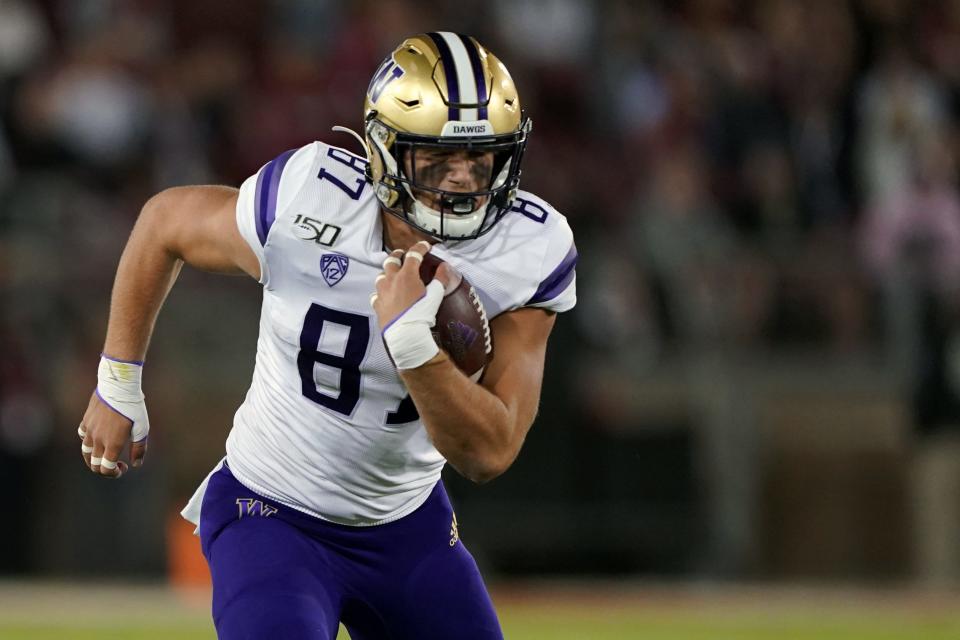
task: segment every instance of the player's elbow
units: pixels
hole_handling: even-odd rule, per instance
[[[493,450],[489,451],[484,455],[475,457],[466,463],[461,470],[462,475],[475,484],[479,485],[488,483],[506,472],[512,464],[516,456],[516,452],[504,449],[499,451]]]
[[[501,467],[476,465],[472,465],[463,469],[461,472],[468,480],[477,485],[485,484],[493,480],[501,475],[506,471],[506,467]]]
[[[159,244],[170,256],[190,262],[187,258],[191,256],[198,260],[208,254],[211,246],[215,246],[211,239],[211,231],[217,232],[209,223],[234,192],[228,188],[204,186],[170,187],[154,195],[144,204],[137,223],[150,237],[152,242]],[[225,230],[219,236],[227,235]]]
[[[173,229],[177,222],[176,216],[180,210],[177,206],[178,188],[171,188],[162,191],[151,197],[143,206],[137,221],[135,231],[139,237],[154,244],[160,245],[166,252],[171,253],[173,248]]]
[[[164,213],[166,200],[165,191],[161,191],[153,196],[144,203],[137,220],[137,227],[151,234],[161,228],[164,218]]]
[[[510,419],[505,414],[502,420],[490,419],[487,423],[480,422],[467,429],[468,437],[446,442],[452,446],[441,448],[441,452],[460,474],[475,484],[484,484],[493,480],[507,471],[518,455],[532,420],[525,422]]]

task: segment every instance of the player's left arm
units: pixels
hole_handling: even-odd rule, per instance
[[[486,482],[503,473],[514,461],[536,416],[541,392],[547,341],[555,321],[556,313],[538,308],[523,308],[500,315],[490,322],[495,347],[492,360],[487,367],[481,384],[474,383],[459,370],[442,350],[432,359],[420,367],[399,371],[414,401],[434,445],[461,474],[475,482]]]

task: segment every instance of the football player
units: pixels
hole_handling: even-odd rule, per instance
[[[540,395],[546,345],[557,314],[574,306],[576,250],[567,220],[537,196],[518,190],[521,160],[531,127],[506,66],[473,38],[446,32],[412,36],[395,49],[374,74],[366,95],[361,156],[318,142],[279,155],[236,189],[216,186],[174,187],[151,198],[143,208],[119,264],[97,386],[79,429],[83,458],[95,474],[117,478],[129,469],[120,452],[131,441],[130,465],[139,467],[145,454],[149,424],[140,383],[147,346],[160,307],[183,263],[208,271],[249,274],[264,286],[254,378],[226,442],[226,456],[206,478],[182,513],[197,526],[213,579],[213,616],[220,638],[334,638],[341,620],[355,639],[502,638],[493,606],[473,558],[460,540],[456,520],[440,478],[445,462],[478,484],[496,478],[512,464],[534,419]],[[475,286],[490,322],[495,350],[479,382],[464,376],[429,333],[452,272],[450,264]],[[417,273],[428,250],[446,261],[426,288]]]

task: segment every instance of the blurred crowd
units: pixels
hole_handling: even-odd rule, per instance
[[[929,430],[960,420],[960,193],[958,189],[960,90],[960,2],[953,0],[687,0],[682,2],[617,0],[360,0],[0,0],[0,481],[22,487],[21,501],[36,495],[41,459],[80,463],[71,431],[86,404],[105,327],[109,289],[121,248],[144,200],[167,186],[209,182],[236,185],[279,152],[317,138],[358,151],[349,137],[329,132],[337,124],[359,129],[364,91],[373,70],[404,35],[433,29],[473,33],[510,67],[534,126],[522,182],[570,218],[580,248],[579,307],[558,338],[565,362],[605,362],[637,375],[691,352],[777,353],[801,350],[828,359],[870,352],[915,381],[917,424]],[[201,278],[184,284],[200,304],[214,296],[228,308],[242,297],[255,299],[245,326],[255,328],[256,290]],[[191,395],[171,375],[168,402]],[[252,363],[252,342],[239,362]],[[602,418],[603,407],[585,408]]]

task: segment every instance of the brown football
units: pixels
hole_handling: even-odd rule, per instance
[[[487,317],[482,304],[473,287],[466,279],[461,277],[460,283],[450,292],[445,295],[437,312],[436,323],[432,332],[437,343],[450,357],[459,369],[469,376],[479,376],[492,356],[492,340]],[[420,278],[426,285],[432,280],[437,269],[443,260],[427,252],[420,268]]]

